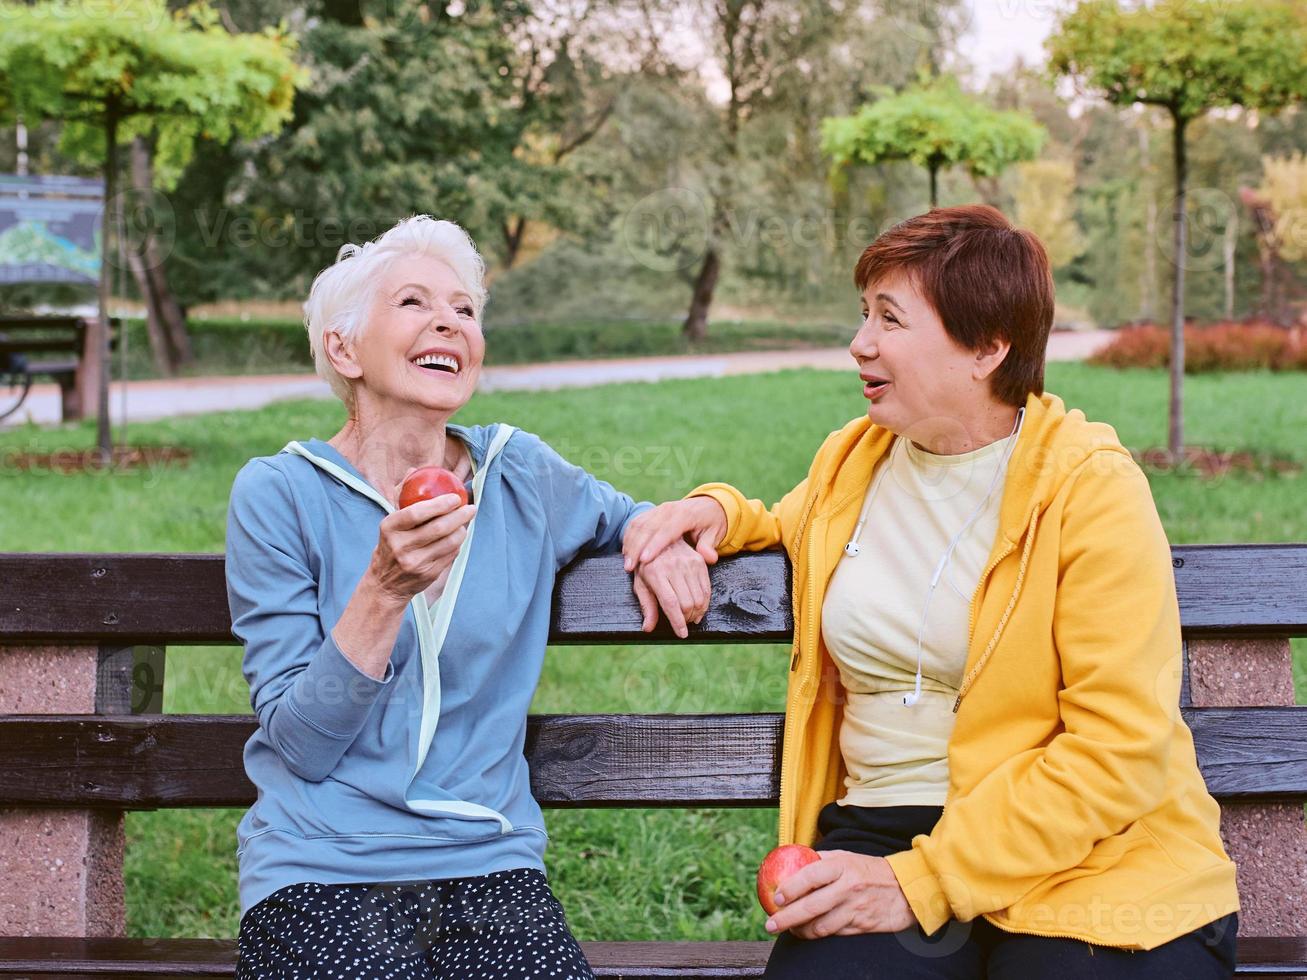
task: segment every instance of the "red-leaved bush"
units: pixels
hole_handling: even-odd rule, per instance
[[[1252,321],[1242,323],[1226,321],[1207,325],[1185,325],[1185,373],[1251,370],[1307,370],[1307,341],[1301,328],[1285,329],[1268,323]],[[1090,363],[1119,368],[1134,367],[1157,368],[1170,366],[1170,328],[1152,324],[1121,328],[1110,344],[1090,358]]]

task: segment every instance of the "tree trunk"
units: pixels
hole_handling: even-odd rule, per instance
[[[720,257],[715,241],[709,243],[699,273],[695,278],[689,311],[683,326],[683,335],[692,342],[702,341],[707,336],[707,318],[720,272]]]
[[[929,178],[930,208],[933,209],[937,207],[938,198],[937,189],[937,183],[938,165],[932,163],[929,167]]]
[[[159,375],[165,377],[172,376],[174,372],[163,327],[158,318],[155,304],[151,301],[148,279],[145,274],[143,262],[134,249],[129,246],[123,250],[146,307],[146,319],[147,333],[155,369]],[[120,229],[125,228],[125,216],[122,195],[117,195],[115,213],[116,226]]]
[[[1261,309],[1263,316],[1274,321],[1277,312],[1276,307],[1278,268],[1277,255],[1273,248],[1266,246],[1261,251],[1261,271],[1262,275],[1261,292]]]
[[[148,309],[162,330],[166,345],[167,375],[175,375],[178,369],[194,363],[194,354],[183,313],[172,292],[166,276],[165,259],[160,250],[151,214],[144,223],[139,254],[132,263],[132,270]],[[133,187],[147,202],[153,192],[152,149],[145,139],[138,137],[133,140],[131,154]],[[152,333],[150,342],[156,342]]]
[[[1258,250],[1260,283],[1259,316],[1273,320],[1278,260],[1278,245],[1275,233],[1275,220],[1269,209],[1269,204],[1248,188],[1242,188],[1240,192],[1241,199],[1247,208],[1252,221]]]
[[[364,23],[362,5],[356,0],[323,0],[321,11],[325,17],[338,23],[348,26],[363,27]],[[394,6],[389,4],[388,9],[394,11]]]
[[[1288,269],[1279,267],[1273,281],[1273,303],[1272,322],[1283,327],[1289,327],[1294,323],[1295,317],[1290,305],[1291,283],[1291,275]]]
[[[1148,130],[1141,125],[1138,134],[1141,168],[1146,178],[1143,182],[1145,201],[1145,218],[1144,261],[1141,267],[1140,299],[1137,317],[1141,322],[1155,322],[1156,313],[1158,222],[1157,189],[1153,176]]]
[[[156,304],[150,300],[148,278],[142,258],[133,252],[127,252],[127,259],[131,270],[145,301],[147,334],[156,371],[161,377],[172,377],[176,375],[176,368],[173,362],[165,329],[158,316]]]
[[[1232,209],[1224,231],[1223,246],[1224,278],[1224,316],[1227,321],[1234,319],[1235,285],[1235,266],[1238,224],[1237,215]]]
[[[1174,233],[1174,273],[1172,305],[1171,381],[1168,448],[1172,465],[1178,465],[1183,459],[1184,448],[1183,431],[1183,392],[1185,348],[1184,343],[1184,296],[1187,255],[1187,223],[1186,202],[1187,180],[1186,129],[1188,119],[1173,111],[1173,145],[1175,176]]]
[[[707,337],[708,315],[721,269],[721,244],[725,239],[729,215],[734,201],[734,181],[740,161],[740,148],[739,137],[743,107],[737,99],[738,91],[736,79],[732,75],[726,120],[726,147],[727,165],[723,173],[721,185],[714,199],[713,210],[702,263],[693,284],[690,306],[681,334],[692,343],[700,342]]]
[[[510,222],[504,221],[501,228],[505,246],[504,261],[504,270],[511,269],[519,253],[527,224],[527,218],[519,216]]]
[[[104,209],[101,220],[101,263],[98,287],[98,324],[100,351],[98,404],[97,409],[97,445],[99,462],[102,468],[108,468],[112,459],[112,443],[109,414],[109,345],[110,327],[108,311],[109,302],[110,246],[113,224],[109,214],[109,203],[114,201],[116,188],[118,112],[116,103],[110,98],[105,107],[106,157],[104,187]]]

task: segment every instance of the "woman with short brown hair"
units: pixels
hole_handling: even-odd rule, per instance
[[[869,406],[867,414],[827,437],[803,482],[770,509],[726,484],[707,484],[632,521],[623,544],[632,571],[686,537],[710,563],[719,555],[784,545],[793,563],[795,638],[790,662],[780,786],[780,843],[813,844],[823,858],[782,881],[768,930],[778,934],[765,977],[796,978],[1232,977],[1238,904],[1234,869],[1219,836],[1219,807],[1206,791],[1179,707],[1180,621],[1167,541],[1145,477],[1113,431],[1043,390],[1045,348],[1053,317],[1053,284],[1043,246],[990,207],[935,209],[888,230],[863,252],[855,271],[864,320],[850,347]]]

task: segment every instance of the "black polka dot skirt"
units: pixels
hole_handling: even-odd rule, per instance
[[[537,977],[555,980],[594,980],[594,975],[565,920],[563,908],[539,869],[517,869],[475,877],[403,882],[331,884],[301,883],[283,887],[245,912],[240,921],[236,978],[240,980],[514,980]]]

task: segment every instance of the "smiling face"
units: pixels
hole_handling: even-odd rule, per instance
[[[379,283],[364,326],[355,343],[342,343],[338,335],[331,333],[326,344],[339,373],[355,381],[355,395],[359,412],[377,415],[410,414],[416,409],[426,409],[448,417],[464,405],[474,393],[484,357],[485,342],[472,299],[451,266],[429,255],[417,254],[398,258],[391,263]]]
[[[990,391],[989,376],[1007,354],[1007,342],[999,342],[990,351],[970,351],[950,337],[936,311],[920,292],[910,276],[897,271],[869,284],[862,294],[863,323],[849,347],[858,365],[864,396],[869,399],[868,416],[874,422],[932,452],[965,452],[987,428],[999,404]]]

